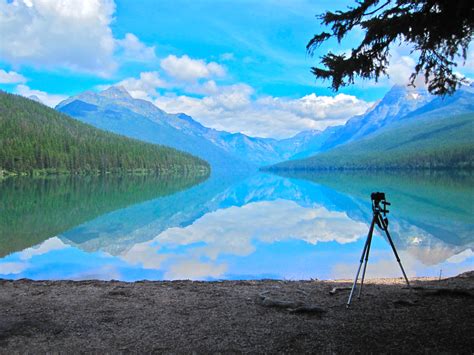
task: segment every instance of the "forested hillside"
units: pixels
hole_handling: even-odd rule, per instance
[[[193,154],[210,163],[214,171],[245,170],[256,168],[235,155],[230,154],[203,136],[209,130],[185,115],[174,115],[166,113],[148,101],[134,98],[121,86],[114,86],[97,93],[88,91],[72,97],[62,102],[56,106],[56,110],[64,113],[82,122],[103,130],[150,143],[163,145]]]
[[[143,142],[100,130],[71,118],[32,100],[0,91],[0,174],[88,173],[124,172],[137,171],[156,172],[161,174],[180,173],[189,173],[203,175],[209,173],[210,168],[208,163],[189,154],[170,148]]]
[[[281,163],[267,168],[271,170],[296,171],[315,170],[354,169],[370,170],[375,169],[451,169],[455,168],[470,169],[474,168],[474,113],[441,118],[425,117],[421,116],[410,122],[400,122],[360,140],[343,145],[326,152],[317,154],[309,158]]]

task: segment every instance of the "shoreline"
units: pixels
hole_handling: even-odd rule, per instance
[[[354,298],[350,309],[345,308],[352,280],[300,281],[270,280],[246,281],[138,281],[129,283],[118,281],[62,281],[0,280],[0,306],[4,311],[0,321],[0,353],[23,352],[91,352],[226,353],[296,353],[409,352],[413,353],[440,352],[454,352],[469,353],[474,349],[472,330],[474,315],[474,270],[451,278],[410,278],[415,290],[409,292],[402,279],[371,279],[366,281],[361,299]]]

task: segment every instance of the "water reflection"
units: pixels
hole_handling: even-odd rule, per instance
[[[9,255],[0,260],[0,277],[46,279],[86,279],[90,278],[131,280],[146,279],[212,279],[273,278],[295,279],[352,277],[362,249],[371,216],[369,196],[373,190],[385,191],[393,206],[390,215],[390,229],[409,275],[430,276],[439,274],[452,275],[474,268],[473,205],[473,176],[469,174],[349,174],[334,173],[290,176],[259,174],[247,177],[215,176],[185,190],[178,188],[172,194],[147,194],[133,200],[113,196],[123,204],[87,218],[77,219],[75,226],[56,228],[43,226],[41,230],[47,230],[50,238],[36,246],[25,249],[17,246],[33,244],[20,241],[24,236],[11,229],[10,237],[16,244],[6,241],[4,250],[23,250]],[[385,240],[379,236],[374,239],[368,276],[399,276],[398,267]],[[70,200],[70,206],[81,204],[80,198]],[[56,195],[54,199],[62,201],[70,194]],[[0,224],[5,234],[8,222],[4,219]],[[16,194],[8,190],[9,201]],[[128,191],[137,183],[130,181]],[[71,215],[67,207],[62,215]],[[45,218],[44,223],[49,224],[51,219]],[[98,184],[95,194],[102,189]],[[138,185],[135,194],[143,188]]]
[[[264,246],[278,243],[295,241],[315,245],[319,242],[327,242],[334,241],[340,244],[354,242],[368,229],[364,223],[353,221],[343,212],[330,211],[321,206],[313,208],[303,207],[292,201],[282,200],[274,201],[252,202],[241,207],[230,207],[207,214],[189,226],[184,228],[176,227],[168,229],[149,242],[137,244],[121,255],[122,259],[142,265],[146,268],[161,269],[166,261],[167,267],[164,277],[168,279],[223,277],[228,270],[225,259],[231,256],[246,257],[256,252],[258,244]],[[293,252],[289,248],[288,253]]]
[[[23,177],[0,180],[0,256],[31,246],[105,213],[156,197],[165,196],[190,187],[203,181],[206,177],[189,176],[185,177],[159,177],[151,175],[143,176],[80,176],[70,177],[64,176],[45,178],[31,178]]]

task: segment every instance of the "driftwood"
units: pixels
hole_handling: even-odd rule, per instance
[[[333,289],[329,291],[330,296],[331,295],[333,295],[341,291],[347,291],[351,290],[351,287],[336,287],[332,288]]]
[[[279,308],[287,310],[293,314],[304,314],[302,313],[311,314],[321,314],[327,311],[326,310],[318,306],[313,305],[304,303],[300,301],[291,301],[275,299],[266,296],[270,291],[266,291],[259,294],[257,298],[257,303],[264,307],[268,307]]]

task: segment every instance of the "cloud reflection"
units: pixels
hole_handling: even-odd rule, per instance
[[[472,251],[467,251],[461,252],[459,260],[448,259],[444,263],[427,265],[422,262],[418,259],[418,255],[413,254],[408,250],[399,252],[402,264],[408,276],[413,277],[420,276],[425,277],[435,277],[440,276],[455,275],[472,270],[472,262],[466,262],[470,258],[474,259]],[[367,278],[397,278],[402,277],[402,273],[393,253],[389,251],[377,253],[370,257],[366,275]],[[331,277],[335,279],[353,279],[360,262],[357,257],[352,263],[338,263],[332,266]]]
[[[21,273],[28,268],[29,264],[25,262],[3,262],[1,263],[0,264],[0,275],[6,275],[19,274]]]
[[[141,263],[144,268],[161,268],[165,260],[171,263],[166,276],[170,278],[188,278],[221,277],[226,271],[226,266],[222,264],[203,262],[202,258],[214,261],[224,255],[246,256],[251,254],[256,250],[255,243],[260,242],[271,244],[291,239],[304,241],[314,245],[320,242],[327,242],[334,241],[340,244],[354,242],[366,233],[368,226],[363,223],[351,220],[346,213],[330,211],[324,207],[309,208],[303,207],[292,201],[282,200],[250,203],[241,207],[235,206],[209,213],[185,228],[171,228],[161,233],[151,241],[135,245],[121,256],[126,261],[132,263]],[[188,260],[182,261],[178,249],[184,247]]]
[[[46,254],[54,250],[59,250],[70,247],[69,245],[65,244],[62,240],[57,237],[53,237],[36,246],[26,249],[20,252],[19,258],[22,260],[28,260],[35,256]]]

